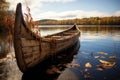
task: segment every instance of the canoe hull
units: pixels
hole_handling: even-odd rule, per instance
[[[74,26],[62,32],[55,34],[43,37],[41,37],[38,35],[34,33],[27,27],[23,18],[22,12],[21,7],[22,9],[20,2],[17,6],[16,13],[15,21],[14,34],[14,43],[15,53],[17,61],[17,63],[21,71],[24,72],[36,65],[50,56],[54,56],[55,55],[61,51],[65,50],[72,46],[78,41],[79,41],[80,32],[77,27],[77,26],[74,25]]]

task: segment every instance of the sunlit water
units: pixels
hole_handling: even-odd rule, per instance
[[[108,27],[102,26],[97,26],[92,27],[88,25],[89,26],[82,26],[80,25],[79,27],[81,31],[80,44],[81,45],[79,50],[77,54],[73,60],[71,65],[66,65],[67,68],[63,71],[59,73],[62,73],[58,76],[58,80],[120,80],[120,59],[120,26],[114,27],[116,26],[106,26]],[[19,70],[17,66],[16,61],[12,55],[13,55],[13,53],[9,53],[9,54],[6,58],[2,59],[0,59],[0,80],[21,80],[23,75]],[[71,26],[72,25],[67,25],[67,27],[60,26],[57,28],[52,28],[56,26],[52,25],[51,28],[48,26],[45,27],[47,28],[41,28],[41,34],[42,36],[49,35],[55,33],[60,32]],[[115,63],[113,66],[109,67],[100,66],[102,65],[100,64],[105,64],[100,62],[104,60],[105,61],[111,62],[111,61]],[[46,26],[42,26],[40,27],[44,27]],[[52,79],[47,79],[50,80]],[[87,64],[88,62],[88,66]]]

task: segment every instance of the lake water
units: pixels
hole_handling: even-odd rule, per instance
[[[57,69],[55,66],[55,62],[49,61],[49,60],[44,62],[43,65],[44,63],[43,69],[46,65],[47,66],[42,72],[39,70],[27,72],[28,73],[23,74],[20,72],[16,64],[16,60],[15,59],[11,60],[11,59],[8,55],[7,59],[3,60],[1,60],[0,69],[0,80],[23,80],[38,80],[34,78],[37,77],[38,77],[43,80],[43,79],[46,80],[120,80],[120,39],[120,25],[114,26],[115,25],[111,26],[97,26],[95,25],[91,26],[87,25],[87,26],[82,25],[78,25],[79,28],[81,32],[81,35],[79,39],[80,41],[80,47],[77,53],[72,60],[64,65],[64,69],[62,69],[62,71]],[[55,28],[56,26],[56,25],[53,25],[49,26],[41,26],[41,34],[42,36],[49,35],[55,33],[60,32],[70,27],[72,25],[68,25],[60,26],[62,25],[57,25],[59,27]],[[56,74],[52,75],[49,73],[51,65],[56,72]],[[62,63],[57,63],[57,67],[59,65]],[[49,74],[49,75],[45,73],[48,72]],[[1,62],[3,61],[4,63]],[[60,65],[59,67],[61,67]]]
[[[74,58],[72,63],[79,64],[79,66],[75,67],[70,67],[65,70],[59,77],[59,80],[85,80],[87,79],[92,80],[120,80],[120,61],[120,26],[88,26],[82,26],[80,25],[79,27],[81,31],[81,33],[80,42],[81,46],[78,52],[77,57],[75,60]],[[108,63],[107,65],[111,65],[112,66],[106,66],[105,62],[109,62]],[[87,68],[86,64],[89,63],[89,68]],[[65,77],[68,76],[69,76],[71,75],[71,79],[68,77],[68,79]],[[60,28],[55,31],[60,31]],[[55,32],[54,30],[53,28],[53,32]]]
[[[68,71],[69,75],[70,75],[71,72],[71,79],[74,80],[120,80],[120,62],[120,27],[108,26],[106,27],[100,26],[96,27],[80,27],[81,33],[82,33],[81,36],[80,40],[81,46],[77,55],[77,58],[73,60],[73,64],[74,63],[80,64],[80,66],[72,68],[71,67],[66,69],[62,75],[58,78],[61,78],[63,80],[65,80],[61,77],[65,77],[64,74],[65,76]],[[116,65],[111,65],[111,67],[106,66],[105,61],[112,62],[116,63],[114,64]],[[86,67],[87,63],[89,63],[88,68],[87,65]],[[111,58],[114,57],[116,58]],[[109,65],[108,63],[107,65]]]

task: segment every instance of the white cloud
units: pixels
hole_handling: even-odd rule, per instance
[[[120,16],[120,11],[116,11],[113,15],[114,16]]]
[[[42,5],[41,0],[34,1],[32,0],[8,0],[6,1],[10,2],[11,6],[10,4],[10,9],[11,9],[15,10],[16,8],[17,3],[20,3],[18,2],[22,3],[23,7],[22,5],[23,9],[23,11],[25,7],[28,6],[32,9],[34,10],[36,7],[41,7]]]
[[[49,19],[47,18],[52,19],[71,19],[78,18],[91,17],[99,17],[112,16],[108,13],[105,13],[97,11],[86,11],[78,10],[74,10],[76,11],[72,11],[58,12],[48,12],[42,13],[38,15],[37,15],[33,17],[38,17],[39,15],[39,19],[47,19],[45,18]]]
[[[17,3],[20,2],[22,3],[23,7],[23,12],[26,12],[26,4],[30,7],[31,11],[31,13],[33,17],[34,20],[43,19],[70,19],[77,18],[92,17],[98,17],[113,16],[120,16],[120,11],[117,11],[113,13],[102,12],[96,11],[89,11],[77,10],[71,11],[57,12],[41,12],[41,8],[45,6],[42,6],[47,3],[53,3],[57,2],[61,3],[59,2],[63,3],[77,1],[75,0],[36,0],[38,1],[30,0],[26,0],[26,3],[25,0],[6,0],[9,1],[11,3],[11,7],[10,8],[15,10],[16,8]]]
[[[83,18],[96,17],[103,17],[116,16],[120,16],[120,11],[117,11],[113,13],[109,13],[96,11],[86,11],[78,10],[74,10],[76,11],[72,11],[58,12],[47,12],[39,14],[34,16],[34,18],[43,19],[70,19],[79,18]]]
[[[51,2],[49,3],[58,2],[64,2],[62,3],[68,2],[72,2],[76,0],[39,0],[42,2]]]
[[[15,7],[17,4],[17,3],[21,2],[25,7],[26,5],[26,4],[31,7],[33,8],[34,7],[40,6],[39,7],[43,4],[46,3],[48,3],[61,2],[61,3],[72,2],[76,0],[36,0],[38,1],[30,0],[8,0],[6,1],[10,2],[11,6],[10,7],[11,9],[15,9]]]
[[[40,9],[42,6],[43,5],[46,3],[53,3],[57,2],[64,3],[75,1],[76,0],[36,0],[38,1],[30,0],[8,0],[6,1],[10,2],[11,6],[10,4],[10,9],[15,10],[16,8],[17,3],[20,3],[18,2],[22,3],[22,9],[25,14],[26,10],[26,6],[29,6],[30,10],[31,8],[31,13],[33,17],[33,19],[36,18],[34,19],[39,18],[39,14],[41,15],[42,15],[44,14],[40,14],[41,13]],[[48,12],[46,13],[45,14],[46,14],[50,13]],[[52,16],[51,18],[53,17],[51,13],[51,17]],[[43,16],[47,16],[45,15]],[[56,16],[57,18],[57,15]],[[49,17],[50,17],[50,16],[49,15]]]

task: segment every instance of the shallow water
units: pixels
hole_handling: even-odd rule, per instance
[[[3,59],[0,59],[0,80],[27,80],[29,76],[33,77],[34,79],[31,78],[31,80],[34,80],[36,76],[42,78],[40,79],[49,80],[57,80],[55,79],[62,80],[120,80],[120,57],[120,51],[119,53],[120,47],[120,26],[97,26],[96,28],[95,24],[93,27],[88,25],[86,26],[82,26],[80,25],[79,27],[81,31],[80,44],[81,46],[76,56],[75,55],[73,60],[64,63],[64,67],[63,64],[58,60],[57,62],[53,61],[50,61],[49,59],[42,63],[45,65],[42,65],[44,69],[41,72],[41,69],[37,69],[31,72],[27,72],[24,74],[21,73],[18,68],[14,56],[11,56],[15,53],[9,53],[7,57]],[[66,27],[60,28],[61,27],[55,28],[54,29],[51,25],[51,28],[45,27],[49,29],[47,29],[41,28],[41,32],[42,36],[55,33],[60,32],[66,29]],[[51,73],[51,69],[55,71],[52,71],[56,73],[52,74]],[[107,61],[107,65],[111,65],[109,66],[105,66],[106,64]],[[59,70],[61,66],[62,68],[63,69]],[[41,67],[41,63],[40,66],[37,68]],[[67,61],[65,60],[66,61],[61,61],[63,62]],[[37,70],[38,72],[38,73],[36,72]],[[67,26],[68,27],[71,25]],[[69,76],[71,77],[66,77]],[[42,25],[41,27],[43,27]],[[72,56],[71,58],[72,59]],[[69,59],[70,60],[70,57]],[[32,76],[33,75],[35,76]]]

